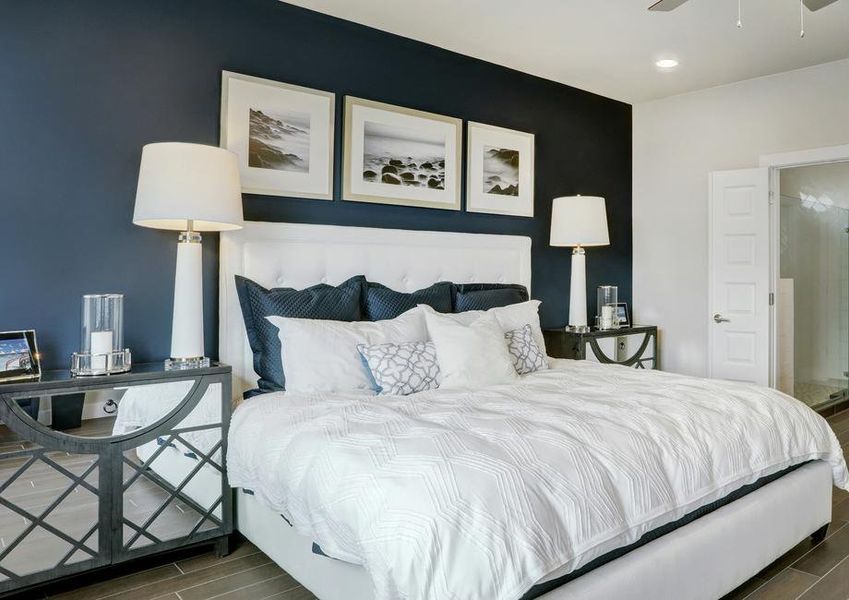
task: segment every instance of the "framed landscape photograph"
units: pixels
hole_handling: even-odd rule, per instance
[[[343,200],[455,210],[460,210],[462,123],[459,119],[346,96],[344,145]]]
[[[222,71],[221,123],[221,145],[239,156],[240,171],[243,193],[333,200],[333,151],[335,94],[230,72]]]
[[[526,133],[478,123],[468,122],[467,198],[467,210],[471,212],[490,213],[517,216],[534,217],[534,134]]]

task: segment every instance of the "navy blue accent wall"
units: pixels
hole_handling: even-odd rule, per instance
[[[183,141],[218,145],[220,76],[222,69],[333,91],[337,94],[337,174],[341,165],[342,97],[347,94],[536,133],[535,219],[342,202],[338,175],[335,202],[244,196],[247,219],[525,235],[533,238],[533,295],[543,300],[542,321],[547,327],[566,323],[571,251],[547,246],[551,198],[562,194],[602,195],[607,198],[612,246],[587,249],[589,305],[593,314],[596,285],[617,284],[624,301],[631,297],[631,106],[609,99],[410,40],[269,0],[31,0],[0,3],[0,257],[3,262],[0,284],[0,330],[37,328],[46,367],[66,367],[70,353],[78,348],[80,295],[91,291],[126,293],[125,337],[137,361],[162,359],[169,351],[176,235],[137,227],[131,221],[141,146],[154,141]],[[206,345],[209,356],[217,356],[217,235],[207,234],[205,242]]]

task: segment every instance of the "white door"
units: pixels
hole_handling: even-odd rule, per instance
[[[769,385],[770,356],[770,247],[769,170],[764,168],[715,172],[710,175],[709,239],[709,377]]]

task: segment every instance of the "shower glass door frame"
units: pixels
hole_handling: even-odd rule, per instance
[[[779,199],[780,189],[780,170],[784,168],[843,162],[849,162],[849,144],[782,153],[760,155],[759,166],[770,168],[770,300],[769,304],[770,336],[769,344],[770,350],[770,387],[776,387],[778,380],[778,329],[776,305],[780,271],[780,203]]]

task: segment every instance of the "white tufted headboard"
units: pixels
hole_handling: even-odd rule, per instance
[[[320,283],[338,284],[352,276],[363,274],[370,280],[400,291],[414,291],[439,281],[519,283],[530,289],[531,271],[531,239],[522,236],[415,231],[299,224],[247,222],[242,230],[222,233],[220,247],[220,311],[219,360],[232,366],[234,396],[239,397],[244,390],[255,387],[257,377],[253,370],[253,357],[248,343],[234,281],[234,275],[242,275],[266,287],[290,287],[299,289]]]

